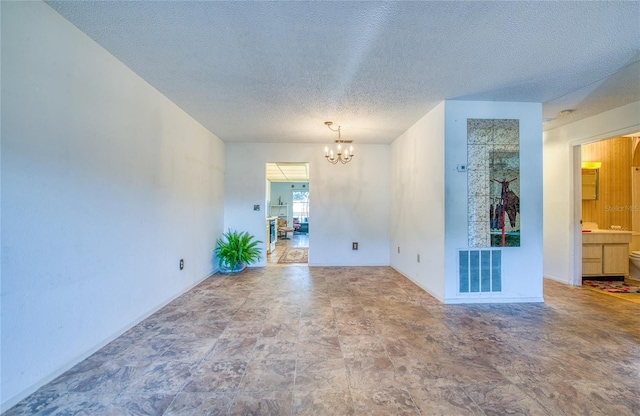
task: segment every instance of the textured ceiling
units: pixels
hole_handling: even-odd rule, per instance
[[[325,143],[336,138],[323,124],[328,119],[342,126],[343,138],[359,143],[390,143],[443,99],[542,102],[547,130],[640,99],[640,1],[621,2],[310,2],[64,2],[48,2],[48,4],[224,141],[229,142],[294,142]],[[572,114],[558,117],[559,110],[576,109]]]

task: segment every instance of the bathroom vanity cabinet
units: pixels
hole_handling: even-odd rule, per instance
[[[628,276],[629,272],[629,244],[631,240],[632,233],[623,231],[594,230],[593,232],[586,232],[582,234],[582,276]]]

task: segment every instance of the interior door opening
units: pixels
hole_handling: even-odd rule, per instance
[[[595,279],[600,280],[609,278],[640,279],[640,268],[635,267],[629,256],[634,250],[640,250],[640,175],[639,171],[640,167],[640,132],[630,134],[618,135],[585,141],[573,145],[573,187],[574,193],[573,228],[573,257],[570,284],[581,287],[583,279]],[[601,247],[593,236],[594,230],[601,232],[631,232],[632,236],[614,235],[605,238],[619,238],[615,242],[607,240]],[[610,255],[614,247],[619,251],[616,256]]]
[[[267,250],[266,266],[308,265],[309,237],[313,225],[311,221],[311,206],[309,172],[309,162],[268,162],[266,166],[266,221],[267,225],[265,239]]]

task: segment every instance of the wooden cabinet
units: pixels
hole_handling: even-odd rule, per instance
[[[596,232],[592,233],[583,233],[582,258],[582,272],[583,276],[628,276],[629,272],[629,250],[628,245],[631,240],[631,233],[619,232]]]
[[[582,253],[582,275],[598,275],[602,274],[602,264],[603,244],[583,244]]]
[[[628,244],[603,244],[603,257],[602,272],[606,275],[622,275],[627,276],[629,273],[629,253]]]

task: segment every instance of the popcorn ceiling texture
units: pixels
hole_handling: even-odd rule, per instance
[[[322,122],[332,120],[343,125],[344,138],[363,143],[390,143],[444,99],[548,103],[543,117],[555,117],[564,106],[579,110],[552,122],[548,128],[640,100],[640,72],[637,24],[640,19],[640,2],[187,2],[51,2],[47,3],[225,142],[324,142],[331,137]]]

